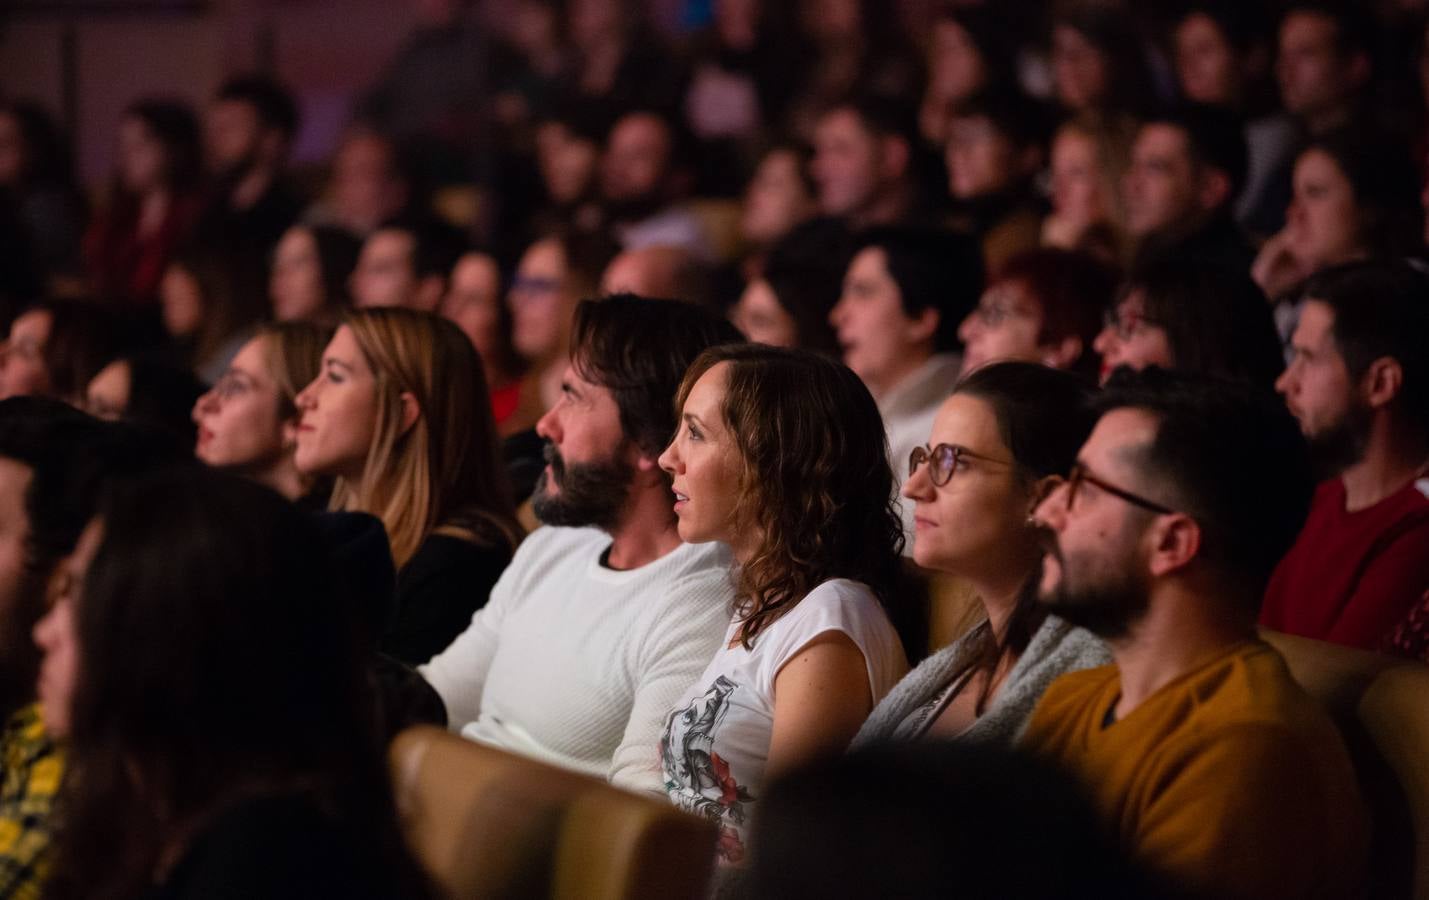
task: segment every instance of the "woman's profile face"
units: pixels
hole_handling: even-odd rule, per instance
[[[375,374],[368,365],[350,328],[341,326],[324,352],[321,369],[317,378],[299,393],[296,403],[300,413],[296,445],[295,461],[299,470],[306,475],[330,475],[356,481],[361,477],[376,431],[378,396]]]
[[[940,486],[934,484],[931,461],[923,464],[905,482],[902,496],[916,504],[913,555],[919,566],[972,578],[1007,566],[1010,557],[1020,557],[1031,540],[1026,522],[1033,499],[1027,487],[1017,478],[1010,451],[1003,442],[994,410],[985,399],[957,392],[944,401],[935,418],[929,441],[932,448],[944,443],[963,449],[948,481]]]
[[[542,240],[531,246],[522,257],[508,294],[513,326],[513,344],[518,353],[529,360],[544,360],[559,356],[565,352],[574,304],[567,291],[567,268],[562,248],[556,240]]]
[[[248,341],[235,356],[228,368],[210,390],[200,396],[194,407],[193,418],[198,427],[195,455],[208,465],[250,472],[261,471],[271,466],[296,447],[297,419],[281,419],[279,413],[282,402],[281,390],[268,367],[270,337],[261,335]]]
[[[1287,216],[1292,254],[1310,271],[1352,260],[1361,252],[1361,235],[1362,215],[1351,183],[1331,156],[1317,148],[1303,154],[1296,163],[1293,174],[1293,198]]]
[[[947,101],[955,103],[966,99],[982,88],[987,77],[982,54],[968,31],[960,23],[944,19],[934,25],[930,43],[929,74],[929,89]]]
[[[1043,349],[1038,340],[1042,328],[1043,314],[1041,305],[1024,282],[1017,279],[1007,279],[993,284],[983,293],[978,305],[962,322],[959,329],[959,338],[965,343],[962,372],[967,373],[991,362],[1014,360],[1040,363],[1044,361]]]
[[[1078,30],[1068,25],[1058,25],[1053,34],[1052,65],[1056,97],[1061,105],[1070,110],[1078,111],[1095,107],[1106,94],[1109,76],[1107,62],[1102,52]]]
[[[1162,324],[1146,317],[1144,296],[1142,291],[1135,289],[1116,305],[1106,324],[1093,343],[1094,350],[1102,356],[1100,380],[1105,382],[1115,368],[1125,365],[1138,371],[1154,365],[1164,368],[1174,367],[1175,359],[1166,330]]]
[[[43,310],[32,310],[17,317],[11,327],[8,338],[0,348],[0,399],[16,396],[48,395],[51,387],[45,356],[53,321],[52,314]]]
[[[90,522],[81,534],[72,553],[60,563],[49,585],[51,604],[49,611],[35,626],[32,636],[43,655],[36,687],[46,729],[53,736],[63,738],[69,734],[73,696],[81,674],[81,654],[76,628],[76,605],[82,601],[81,587],[103,538],[103,528],[99,518]]]
[[[763,279],[753,280],[742,294],[731,315],[731,321],[751,342],[780,347],[794,347],[798,345],[798,330],[796,322],[782,305],[768,282]]]
[[[790,150],[776,150],[767,154],[760,162],[746,189],[741,227],[743,235],[746,239],[757,244],[771,244],[814,214],[816,203],[800,170],[802,163],[798,154]]]
[[[742,544],[748,543],[748,535],[742,543],[736,532],[735,514],[741,481],[737,447],[722,414],[729,363],[721,362],[710,368],[695,382],[682,408],[676,436],[659,458],[660,465],[673,479],[674,507],[681,539],[688,543],[722,541],[730,544],[738,559]]]
[[[311,231],[301,226],[294,226],[285,233],[275,249],[269,287],[274,316],[277,321],[310,320],[322,313],[325,304],[325,291],[321,262],[316,241]]]
[[[1109,205],[1103,194],[1105,181],[1100,170],[1101,163],[1096,143],[1090,136],[1076,130],[1062,129],[1055,138],[1050,157],[1051,204],[1056,214],[1071,221],[1089,224],[1105,221],[1108,217]]]

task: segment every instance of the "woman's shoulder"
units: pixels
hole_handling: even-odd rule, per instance
[[[874,592],[865,584],[849,579],[838,578],[825,581],[813,588],[787,613],[770,625],[771,632],[782,632],[790,641],[832,630],[845,632],[861,648],[870,643],[881,642],[897,643],[898,638],[886,613]]]

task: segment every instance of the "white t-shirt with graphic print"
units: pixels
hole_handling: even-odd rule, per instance
[[[901,643],[880,603],[864,584],[839,578],[819,585],[755,638],[753,649],[730,645],[738,631],[738,621],[732,622],[724,645],[668,718],[659,749],[666,789],[675,806],[714,821],[720,828],[719,854],[722,862],[739,863],[745,854],[745,835],[752,810],[762,790],[773,725],[775,678],[781,669],[814,639],[833,630],[847,635],[864,656],[874,706],[909,671]]]

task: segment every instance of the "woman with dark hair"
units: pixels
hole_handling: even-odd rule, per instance
[[[1118,365],[1139,369],[1153,365],[1252,383],[1270,389],[1284,367],[1284,358],[1271,309],[1259,287],[1243,273],[1203,262],[1170,258],[1149,264],[1129,275],[1116,306],[1108,308],[1106,322],[1093,347],[1101,356],[1101,379],[1104,383]]]
[[[1146,46],[1127,10],[1122,7],[1082,4],[1063,8],[1055,18],[1051,36],[1051,62],[1055,100],[1070,114],[1092,114],[1108,121],[1126,117],[1139,118],[1155,105],[1154,81],[1146,56]]]
[[[215,383],[259,322],[266,318],[267,306],[262,289],[262,262],[234,248],[195,243],[178,252],[166,268],[159,290],[161,315],[165,329],[182,351],[183,359],[206,385]]]
[[[1107,651],[1095,637],[1050,615],[1035,603],[1044,550],[1038,529],[1029,522],[1030,513],[1047,489],[1069,470],[1095,419],[1090,407],[1092,384],[1072,374],[1023,361],[988,364],[964,378],[938,411],[929,445],[912,451],[903,495],[916,503],[915,561],[924,568],[957,576],[971,585],[987,618],[962,637],[925,660],[878,705],[857,736],[857,746],[888,740],[943,738],[1012,743],[1050,682],[1060,674],[1109,662]]]
[[[1095,376],[1099,362],[1091,347],[1102,326],[1103,312],[1112,301],[1117,285],[1118,271],[1090,254],[1052,248],[1039,248],[1015,256],[1003,266],[983,294],[977,307],[963,320],[958,333],[965,346],[962,369],[964,375],[991,362],[1021,360]]]
[[[173,253],[185,240],[201,212],[199,125],[189,108],[169,101],[143,100],[128,107],[119,125],[117,167],[106,209],[93,221],[84,241],[85,256],[96,291],[102,299],[130,306],[151,306],[157,299],[159,284]]]
[[[0,101],[0,194],[11,207],[23,234],[31,260],[42,283],[53,284],[54,276],[74,276],[80,273],[80,240],[84,227],[85,201],[75,179],[73,156],[68,136],[44,109],[33,103]]]
[[[402,898],[427,896],[427,885],[405,848],[398,825],[353,614],[335,583],[329,550],[305,515],[265,488],[231,476],[185,469],[136,481],[113,491],[79,539],[64,586],[34,634],[44,653],[38,688],[47,727],[67,741],[67,767],[61,802],[64,813],[49,898],[192,898],[217,896]]]
[[[503,437],[532,428],[541,414],[528,403],[524,409],[521,404],[521,379],[524,367],[512,344],[512,314],[502,295],[502,278],[498,262],[489,253],[465,252],[454,265],[448,283],[448,290],[441,302],[440,313],[465,333],[478,353],[487,385],[493,414],[499,432]]]
[[[103,309],[75,301],[49,301],[32,306],[15,319],[4,342],[0,346],[0,398],[31,395],[54,397],[81,408],[84,404],[86,388],[92,379],[114,356],[119,342],[112,318]]]
[[[746,273],[758,272],[763,262],[763,257],[774,245],[817,214],[817,186],[813,179],[811,167],[812,149],[798,142],[783,142],[774,144],[762,154],[745,189],[740,224],[740,238],[754,250],[745,264]]]
[[[794,134],[811,137],[815,121],[832,105],[856,93],[882,97],[915,97],[922,80],[920,60],[904,39],[896,16],[891,14],[886,4],[872,0],[797,0],[798,38],[791,42],[790,53],[805,53],[807,60],[799,69],[803,76],[790,105],[786,121]]]
[[[762,268],[762,275],[749,283],[731,312],[731,320],[750,341],[772,346],[799,347],[837,358],[840,349],[837,338],[829,322],[829,314],[839,299],[853,244],[851,235],[838,219],[824,218],[800,225],[773,247]]]
[[[325,349],[318,376],[299,393],[295,403],[300,413],[293,461],[304,476],[335,478],[331,510],[368,513],[382,520],[398,570],[397,613],[382,641],[382,650],[411,665],[421,665],[446,648],[470,623],[472,614],[482,606],[523,535],[499,458],[498,440],[479,360],[469,340],[456,326],[439,316],[401,308],[375,308],[350,312]]]
[[[929,146],[942,149],[948,141],[951,118],[960,105],[990,87],[1007,90],[1018,84],[1016,35],[1013,23],[1003,14],[987,6],[957,6],[949,4],[939,7],[935,13],[929,43],[927,60],[928,78],[919,113],[919,131]]]
[[[98,418],[110,421],[128,421],[148,426],[171,436],[187,451],[193,447],[196,431],[190,412],[206,387],[189,371],[164,360],[137,356],[126,356],[109,363],[90,381],[86,390],[85,409]]]
[[[716,822],[721,829],[720,860],[737,864],[744,856],[744,826],[767,781],[805,760],[843,750],[871,709],[907,670],[905,653],[883,607],[892,600],[901,569],[902,528],[891,496],[895,483],[884,454],[878,410],[869,392],[850,370],[816,354],[752,345],[734,345],[707,350],[689,367],[677,396],[683,420],[659,463],[672,477],[679,536],[688,543],[720,541],[730,545],[737,567],[735,613],[723,647],[669,716],[660,749],[667,790],[675,805]]]
[[[308,320],[333,325],[344,310],[352,306],[347,286],[361,251],[361,241],[345,230],[331,226],[298,224],[288,228],[275,248],[268,287],[273,316],[278,321]]]
[[[1296,159],[1293,172],[1293,197],[1286,213],[1286,226],[1264,243],[1252,266],[1251,275],[1272,300],[1282,300],[1314,273],[1334,265],[1370,258],[1394,258],[1419,250],[1423,242],[1423,219],[1417,170],[1401,143],[1357,130],[1341,129],[1312,140]]]

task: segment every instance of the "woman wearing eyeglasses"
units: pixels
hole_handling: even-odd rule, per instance
[[[973,587],[987,617],[964,636],[918,665],[874,710],[854,741],[856,746],[891,740],[960,739],[1010,743],[1023,726],[1047,685],[1061,673],[1108,663],[1108,653],[1097,638],[1046,613],[1034,602],[1044,549],[1039,531],[1028,519],[1037,501],[1071,466],[1095,419],[1088,405],[1093,387],[1076,375],[1030,363],[1005,361],[983,367],[965,377],[937,412],[929,446],[914,449],[903,495],[916,503],[913,557],[921,567],[958,576]]]

